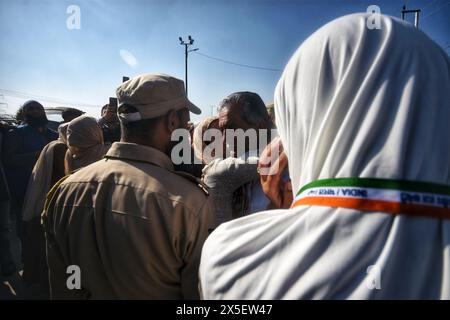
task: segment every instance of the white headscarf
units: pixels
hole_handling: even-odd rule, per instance
[[[294,192],[306,184],[317,179],[348,177],[386,178],[429,182],[450,185],[450,60],[443,50],[422,32],[409,24],[388,16],[381,16],[381,29],[367,29],[367,14],[354,14],[337,19],[318,30],[301,45],[286,67],[275,91],[275,107],[277,127],[289,160],[289,169]],[[211,234],[203,248],[200,276],[204,297],[220,299],[289,299],[450,298],[450,221],[341,208],[316,206],[300,206],[293,209],[267,211],[224,224]]]
[[[205,133],[213,122],[218,120],[218,117],[214,116],[213,117],[209,117],[203,120],[195,127],[193,135],[193,143],[192,143],[195,156],[196,157],[201,160],[205,164],[209,164],[216,158],[207,153],[209,152],[205,152],[206,144],[204,138]]]

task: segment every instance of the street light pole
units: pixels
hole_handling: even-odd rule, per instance
[[[189,34],[188,39],[188,41],[184,41],[180,36],[179,38],[180,44],[185,46],[185,84],[186,96],[188,96],[188,53],[191,52],[199,50],[198,48],[190,50],[187,48],[192,45],[193,45],[194,41],[194,40]]]
[[[402,15],[402,20],[405,20],[405,14],[408,13],[414,13],[415,17],[415,19],[414,24],[417,29],[419,26],[419,17],[421,10],[419,9],[408,10],[407,11],[406,6],[403,6],[401,13]]]
[[[186,96],[188,96],[188,44],[185,44],[185,84]]]

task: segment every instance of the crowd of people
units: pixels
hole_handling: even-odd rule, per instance
[[[304,42],[289,61],[276,87],[274,104],[266,105],[257,93],[245,91],[232,93],[220,102],[217,116],[207,118],[196,124],[190,123],[190,113],[200,114],[201,110],[187,99],[183,81],[165,74],[146,73],[127,80],[116,89],[117,105],[111,102],[102,108],[100,120],[81,114],[60,124],[57,132],[48,128],[44,108],[38,101],[28,101],[22,105],[23,124],[12,127],[2,122],[0,134],[1,152],[0,190],[1,218],[0,222],[1,272],[6,278],[23,269],[21,277],[25,286],[35,288],[31,298],[48,299],[257,299],[450,299],[450,113],[450,59],[442,49],[414,26],[392,17],[381,16],[381,29],[366,28],[367,14],[354,14],[334,20],[317,31]],[[173,139],[173,132],[181,129],[189,131],[190,161],[174,165],[173,150],[179,141]],[[242,150],[224,134],[227,130],[269,132],[267,144],[244,141]],[[11,250],[11,220],[21,242],[21,264],[15,264]],[[79,278],[73,286],[67,285],[72,265],[80,269]]]

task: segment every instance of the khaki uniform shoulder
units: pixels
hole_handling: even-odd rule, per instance
[[[200,179],[189,173],[181,171],[171,171],[175,174],[191,182],[201,189],[203,193],[207,196],[209,196],[209,189],[207,185]]]

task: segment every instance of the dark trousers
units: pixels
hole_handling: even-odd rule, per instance
[[[11,246],[11,240],[12,226],[10,216],[10,201],[1,201],[0,204],[0,261],[2,265],[8,263],[12,261]]]

